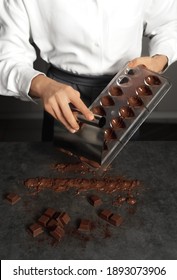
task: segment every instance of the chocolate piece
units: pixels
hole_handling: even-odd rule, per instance
[[[110,96],[106,95],[107,96],[103,96],[101,99],[101,102],[103,106],[113,106],[115,104],[113,100]]]
[[[29,232],[33,235],[31,236],[35,237],[41,234],[42,232],[43,234],[43,230],[41,226],[42,225],[37,224],[39,223],[36,223],[32,224],[29,228]]]
[[[108,221],[109,219],[113,214],[110,210],[104,209],[106,210],[102,210],[99,214],[100,217],[105,220]]]
[[[118,197],[113,203],[113,205],[117,206],[115,205],[121,205],[126,201],[126,197]]]
[[[48,218],[52,218],[56,212],[56,210],[52,208],[48,208],[44,213],[44,215],[50,217]]]
[[[131,205],[133,205],[137,203],[137,200],[135,198],[131,197],[127,199],[127,203]]]
[[[137,87],[136,91],[139,96],[148,96],[152,95],[152,92],[148,86],[144,85]]]
[[[94,113],[93,114],[101,115],[99,116],[105,116],[106,114],[106,113],[102,106],[95,106],[97,107],[94,107],[90,110]]]
[[[38,219],[38,223],[43,226],[46,227],[48,222],[49,222],[50,218],[48,216],[44,215],[43,215]]]
[[[49,222],[47,224],[47,228],[50,230],[52,230],[57,227],[55,226],[58,226],[58,222],[54,219],[53,219],[49,220]],[[59,225],[60,227],[60,224]]]
[[[119,111],[120,115],[124,118],[130,118],[134,117],[134,113],[132,109],[128,106],[125,106],[121,107]]]
[[[67,213],[66,212],[62,212],[59,217],[60,220],[64,226],[68,224],[71,219]]]
[[[50,235],[55,238],[55,239],[59,241],[64,235],[65,233],[63,229],[64,228],[59,227],[61,226],[57,226],[52,230],[50,231]]]
[[[117,214],[113,214],[109,219],[109,223],[113,224],[115,226],[119,226],[122,222],[123,220],[121,216]]]
[[[114,129],[125,128],[125,124],[121,117],[116,117],[118,118],[114,118],[111,120],[111,124]]]
[[[154,75],[150,75],[145,78],[145,82],[149,85],[160,85],[161,83],[160,79],[156,76]]]
[[[10,193],[6,196],[6,200],[12,205],[16,204],[20,199],[21,201],[21,197],[18,195],[14,193]]]
[[[117,137],[113,129],[109,128],[105,130],[104,135],[104,139],[108,141],[110,140],[114,140],[118,138]]]
[[[101,205],[102,203],[102,202],[101,198],[95,195],[92,195],[89,199],[90,203],[95,207]]]
[[[78,230],[78,231],[85,232],[89,232],[91,229],[91,224],[90,220],[84,219],[83,218],[80,222],[80,224]]]
[[[61,222],[60,217],[61,213],[57,212],[56,212],[53,217],[57,222],[57,224],[61,227],[63,227],[63,223]]]
[[[141,107],[143,104],[142,100],[137,96],[136,95],[134,96],[130,96],[132,97],[128,98],[128,104],[133,107]]]
[[[122,89],[118,86],[112,86],[109,88],[109,92],[111,96],[121,96],[123,93]]]

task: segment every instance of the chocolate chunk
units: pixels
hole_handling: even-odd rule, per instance
[[[67,213],[66,212],[62,212],[59,217],[59,218],[61,222],[64,226],[68,224],[71,219]]]
[[[117,214],[113,214],[109,219],[109,223],[113,224],[115,226],[119,226],[122,222],[123,220],[121,216]]]
[[[85,232],[89,232],[91,229],[91,224],[90,220],[84,219],[83,218],[80,222],[80,224],[78,230],[78,231]]]
[[[109,219],[113,214],[110,210],[104,209],[106,210],[102,210],[99,214],[100,217],[105,220],[108,221]]]
[[[55,227],[59,225],[60,226],[60,224],[58,224],[58,222],[54,219],[53,219],[49,220],[49,222],[47,223],[47,227],[49,230],[53,230]]]
[[[6,196],[6,200],[12,205],[16,204],[20,199],[21,201],[21,197],[18,195],[14,193],[10,193]]]
[[[38,219],[38,223],[43,226],[46,227],[48,222],[49,222],[50,218],[48,216],[44,215],[43,215]]]
[[[133,205],[137,203],[137,200],[135,198],[131,197],[127,199],[127,203],[131,205]]]
[[[89,199],[90,203],[95,207],[101,205],[102,203],[102,202],[101,198],[95,195],[92,195]]]
[[[44,215],[49,216],[47,217],[52,218],[56,212],[56,210],[52,208],[48,208],[44,213]]]
[[[39,223],[36,223],[32,224],[29,228],[29,232],[33,235],[31,236],[35,237],[41,234],[42,232],[43,234],[43,230],[41,226],[42,225],[37,224]]]
[[[54,237],[55,239],[59,241],[64,235],[65,233],[63,229],[64,228],[59,227],[61,226],[57,226],[52,230],[50,231],[50,235]]]

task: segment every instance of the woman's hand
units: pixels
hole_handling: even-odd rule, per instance
[[[149,70],[160,73],[161,72],[167,67],[168,62],[168,58],[164,55],[156,55],[151,57],[147,56],[148,57],[142,57],[136,58],[129,62],[128,65],[129,67],[133,68],[137,66],[142,64],[146,66]]]
[[[80,98],[80,93],[72,88],[71,86],[58,82],[47,77],[43,75],[39,75],[32,79],[30,93],[30,97],[38,97],[42,99],[45,110],[64,125],[70,132],[74,133],[80,128],[70,108],[69,103],[71,103],[84,115],[87,120],[93,120],[94,117],[92,112],[85,105]]]

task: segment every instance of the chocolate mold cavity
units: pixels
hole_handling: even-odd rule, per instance
[[[117,118],[113,118],[111,121],[111,125],[114,129],[118,129],[125,128],[125,124],[121,117],[116,117]]]
[[[104,106],[113,106],[115,104],[112,98],[108,95],[104,96],[101,98],[101,104]]]
[[[102,116],[105,116],[106,114],[106,113],[102,106],[95,106],[97,107],[93,107],[91,110],[93,113],[94,114]]]
[[[121,96],[123,93],[122,89],[118,86],[114,85],[115,86],[112,86],[109,88],[109,92],[111,96]]]
[[[119,111],[119,114],[124,118],[130,118],[134,117],[134,113],[132,109],[128,106],[122,106]]]
[[[129,97],[128,100],[128,104],[132,107],[141,107],[143,104],[143,100],[142,102],[141,98],[136,95]]]
[[[104,134],[104,138],[106,141],[113,140],[117,139],[116,135],[113,129],[111,128],[107,128],[106,130],[105,128]]]
[[[128,84],[127,83],[131,80],[129,78],[125,76],[121,76],[120,78],[119,76],[118,83],[122,85]]]
[[[148,96],[152,95],[152,92],[150,88],[146,85],[142,85],[142,86],[137,87],[136,91],[139,96]]]
[[[147,84],[150,85],[160,85],[161,83],[160,79],[156,76],[154,75],[150,75],[146,77],[144,78],[146,79],[144,79]]]

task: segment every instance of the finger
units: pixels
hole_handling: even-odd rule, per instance
[[[67,129],[72,133],[74,133],[78,130],[72,128],[68,122],[63,115],[62,112],[57,103],[53,103],[51,108],[51,106],[50,105],[48,109],[47,106],[45,109],[57,120],[61,122],[66,128]]]
[[[91,120],[95,119],[94,118],[94,115],[93,114],[84,103],[77,95],[76,93],[75,96],[73,94],[70,99],[71,102],[79,111],[80,112],[84,115],[86,119]]]
[[[61,101],[60,97],[56,97],[57,106],[60,108],[60,111],[65,120],[73,130],[77,131],[79,128],[79,126],[76,120],[76,119],[73,114],[68,103],[71,101],[69,99],[64,96]],[[57,111],[57,108],[56,109]]]

